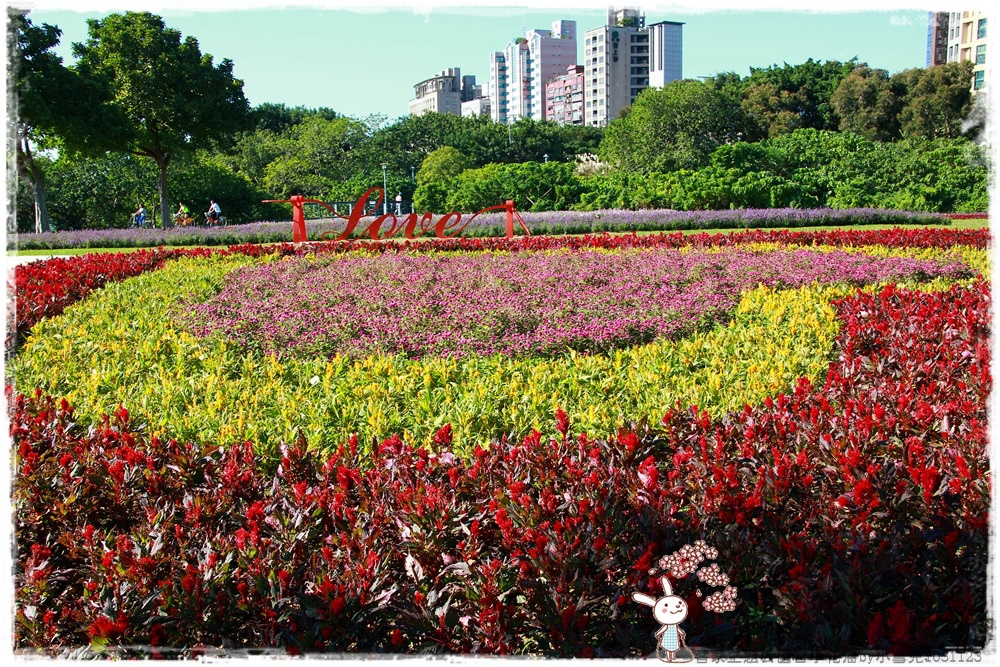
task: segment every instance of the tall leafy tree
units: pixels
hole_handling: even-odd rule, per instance
[[[302,123],[293,126],[281,135],[276,147],[282,152],[265,167],[264,189],[279,197],[285,197],[294,193],[315,197],[342,197],[337,185],[349,182],[357,174],[348,161],[353,148],[365,140],[366,128],[361,122],[343,117],[327,120],[317,115]],[[361,192],[347,195],[350,200]],[[359,185],[348,189],[353,192]]]
[[[768,68],[751,68],[749,77],[742,81],[742,101],[745,111],[752,114],[760,127],[773,137],[801,128],[837,130],[837,117],[829,99],[840,82],[858,66],[856,58],[844,63],[834,60],[821,62],[809,59],[804,63],[794,65],[772,66]]]
[[[839,130],[854,132],[872,140],[883,141],[892,141],[899,138],[899,116],[906,90],[902,82],[894,76],[891,80],[886,70],[859,66],[841,81],[831,97],[831,103],[839,119]]]
[[[753,141],[759,137],[757,128],[734,100],[712,86],[693,80],[674,81],[660,89],[649,88],[643,91],[632,105],[607,127],[599,152],[601,158],[626,172],[639,173],[663,173],[684,169],[694,169],[708,164],[711,153],[720,146],[741,141]]]
[[[128,139],[120,146],[124,151],[153,160],[157,167],[161,218],[166,226],[171,220],[167,183],[168,168],[176,155],[207,147],[247,126],[249,119],[249,107],[243,93],[242,81],[233,77],[233,62],[225,58],[216,66],[211,55],[201,53],[197,40],[190,36],[183,39],[179,31],[167,28],[160,17],[149,13],[128,12],[124,14],[112,14],[102,20],[88,20],[89,39],[73,46],[80,73],[105,81],[114,94],[113,101],[127,121]]]
[[[38,148],[58,148],[63,152],[95,152],[116,140],[119,123],[106,104],[107,92],[94,82],[63,66],[62,61],[52,50],[59,42],[61,31],[58,27],[48,24],[35,25],[23,14],[12,12],[8,26],[8,38],[12,53],[8,63],[8,74],[14,105],[15,158],[18,174],[30,185],[35,205],[35,228],[36,232],[49,231],[50,225],[45,189],[45,173],[34,156]]]
[[[962,136],[964,121],[972,109],[972,97],[971,86],[973,65],[971,61],[950,63],[926,69],[912,69],[901,71],[891,78],[906,90],[904,103],[899,115],[902,134],[906,137],[931,139],[938,138],[954,138]]]

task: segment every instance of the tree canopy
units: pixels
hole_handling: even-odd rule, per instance
[[[900,138],[899,114],[902,107],[906,87],[896,78],[890,79],[887,71],[882,69],[873,69],[863,65],[858,67],[842,80],[831,97],[831,103],[840,120],[839,130],[853,132],[872,140],[891,141]]]
[[[14,51],[9,61],[9,78],[16,107],[15,140],[15,156],[18,173],[31,185],[35,207],[35,231],[49,231],[49,219],[45,196],[44,173],[34,159],[33,146],[42,148],[57,147],[65,153],[94,153],[114,144],[120,137],[120,121],[106,103],[110,93],[95,82],[64,66],[61,58],[51,50],[59,43],[61,32],[58,27],[48,24],[35,25],[24,14],[12,13],[8,26],[10,42]]]
[[[667,172],[682,169],[693,169],[708,164],[710,154],[721,145],[758,139],[758,129],[732,98],[712,86],[693,80],[674,81],[661,89],[646,88],[638,97],[633,105],[609,125],[599,149],[600,158],[625,171],[637,173]]]
[[[123,151],[150,158],[158,167],[161,218],[166,225],[170,219],[167,185],[167,170],[174,156],[207,147],[244,127],[248,120],[249,107],[242,90],[242,81],[233,77],[233,62],[225,58],[216,66],[211,55],[201,53],[197,40],[190,35],[182,40],[180,31],[167,28],[160,17],[147,12],[128,12],[123,14],[112,14],[101,20],[88,20],[89,39],[85,42],[74,44],[74,54],[78,59],[78,70],[86,76],[103,81],[113,92],[113,102],[126,121],[127,137],[120,146]]]

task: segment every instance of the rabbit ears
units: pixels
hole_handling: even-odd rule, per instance
[[[655,606],[657,600],[654,598],[642,593],[633,593],[632,597],[635,602],[651,607]],[[669,580],[666,576],[662,576],[661,581],[665,595],[669,597],[673,595]]]

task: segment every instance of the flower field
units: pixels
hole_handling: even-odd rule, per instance
[[[687,644],[711,649],[800,655],[923,654],[985,645],[990,492],[987,409],[990,380],[990,292],[987,230],[904,230],[466,239],[399,244],[359,242],[98,255],[19,266],[15,275],[16,324],[8,333],[8,398],[15,449],[16,643],[56,651],[150,651],[187,655],[196,646],[344,652],[471,652],[579,657],[647,656],[654,648],[652,613],[629,598],[633,590],[656,594],[666,556],[704,539],[740,596],[724,613],[695,594],[696,578],[675,575],[672,589],[688,601]]]

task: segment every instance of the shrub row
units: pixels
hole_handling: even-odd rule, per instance
[[[138,646],[156,651],[211,646],[225,649],[279,647],[291,652],[324,651],[529,653],[556,656],[620,656],[651,653],[655,623],[648,609],[629,601],[632,590],[658,591],[657,559],[701,538],[719,550],[718,561],[739,591],[739,603],[729,615],[705,611],[691,577],[674,581],[674,590],[687,599],[691,612],[684,625],[690,645],[757,652],[788,651],[840,656],[866,650],[916,655],[983,646],[985,640],[989,485],[986,399],[991,389],[989,282],[929,293],[888,288],[875,295],[859,293],[839,302],[838,354],[822,389],[801,380],[792,392],[713,420],[697,407],[675,406],[655,429],[633,424],[608,439],[578,435],[560,410],[550,438],[535,432],[519,442],[500,440],[462,460],[450,453],[450,425],[440,428],[431,449],[412,448],[395,435],[376,443],[367,458],[354,438],[325,459],[299,441],[285,448],[276,467],[258,459],[250,443],[229,448],[148,437],[124,407],[89,429],[76,423],[70,405],[41,395],[8,395],[15,452],[16,646],[63,651]]]

